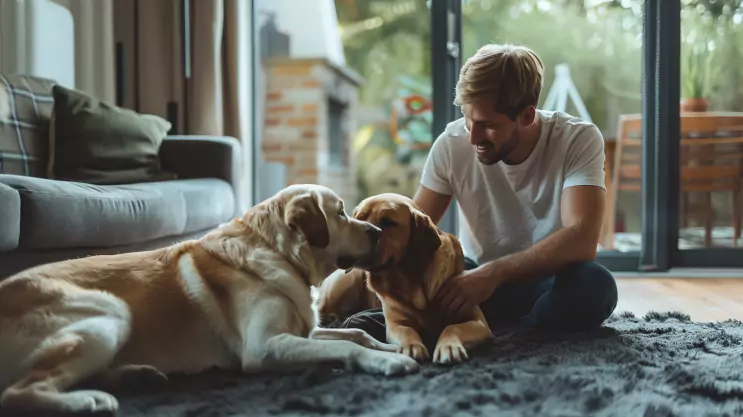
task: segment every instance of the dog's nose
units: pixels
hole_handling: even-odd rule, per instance
[[[365,233],[374,241],[378,241],[381,236],[381,234],[382,230],[372,224],[367,224]]]

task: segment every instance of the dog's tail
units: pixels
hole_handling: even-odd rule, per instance
[[[10,106],[10,96],[8,91],[4,85],[0,84],[0,120],[5,120],[9,118],[11,113]]]

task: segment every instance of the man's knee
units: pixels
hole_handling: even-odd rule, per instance
[[[556,278],[555,289],[569,298],[575,309],[580,310],[589,326],[598,326],[611,315],[616,307],[618,299],[618,291],[614,276],[608,269],[596,262],[579,262],[571,265],[563,270]]]
[[[558,273],[558,279],[576,284],[580,283],[580,287],[589,289],[595,292],[603,292],[616,293],[616,282],[612,273],[602,265],[593,261],[573,263]]]

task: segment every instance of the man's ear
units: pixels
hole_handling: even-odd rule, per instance
[[[284,219],[289,228],[302,234],[311,246],[321,248],[328,247],[330,239],[328,226],[326,217],[320,207],[316,197],[308,193],[294,198],[290,200],[285,209]]]
[[[442,241],[437,228],[430,218],[418,209],[411,207],[410,209],[412,218],[411,223],[410,237],[408,243],[405,258],[408,267],[420,274],[424,273],[427,268],[433,260],[434,254],[442,244]]]
[[[536,117],[536,108],[532,105],[528,105],[520,114],[518,120],[519,124],[523,127],[527,127],[532,125],[535,121]]]

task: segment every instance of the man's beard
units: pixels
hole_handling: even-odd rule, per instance
[[[516,148],[519,142],[519,136],[517,132],[514,132],[513,136],[507,141],[503,145],[499,151],[495,153],[484,155],[477,154],[478,160],[481,163],[488,166],[493,165],[507,158]]]

